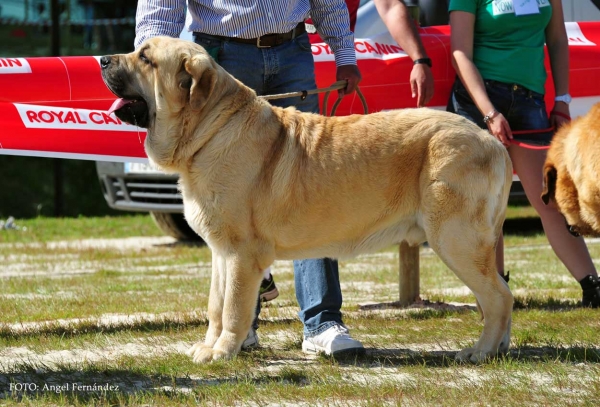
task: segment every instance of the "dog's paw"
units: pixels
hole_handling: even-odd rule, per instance
[[[463,363],[481,363],[490,358],[491,355],[489,353],[479,350],[475,348],[466,348],[459,352],[455,357],[456,361]]]
[[[191,357],[195,363],[207,363],[213,360],[213,351],[212,347],[208,346],[202,342],[198,342],[191,347],[186,353]]]
[[[503,346],[501,343],[501,349],[495,352],[491,351],[486,351],[475,348],[476,347],[464,349],[457,354],[455,358],[456,362],[467,363],[472,363],[477,364],[485,362],[491,359],[495,358],[508,352],[508,346]]]
[[[192,357],[193,361],[200,364],[209,362],[221,359],[230,359],[234,357],[236,353],[227,352],[211,347],[202,342],[198,342],[191,347],[187,352],[188,355]]]

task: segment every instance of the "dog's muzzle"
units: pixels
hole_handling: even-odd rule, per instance
[[[114,56],[104,56],[100,58],[100,63],[103,80],[111,92],[119,97],[108,110],[109,114],[115,113],[118,118],[125,122],[139,127],[148,128],[149,124],[149,112],[148,105],[144,99],[138,95],[130,95],[128,91],[128,80],[127,75],[123,73],[118,64],[113,63]]]

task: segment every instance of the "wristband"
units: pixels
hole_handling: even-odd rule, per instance
[[[483,117],[483,122],[486,124],[491,121],[493,121],[493,119],[498,113],[499,112],[495,109],[493,109],[493,110]]]
[[[424,64],[430,67],[431,69],[432,65],[432,60],[429,58],[421,58],[413,61],[414,65],[420,64]]]

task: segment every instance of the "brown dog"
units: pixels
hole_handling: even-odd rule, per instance
[[[179,173],[187,222],[209,244],[214,258],[209,301],[209,326],[205,341],[195,344],[189,352],[197,363],[232,357],[238,352],[252,322],[263,270],[277,259],[293,259],[352,256],[385,248],[404,240],[413,245],[426,241],[476,296],[485,317],[484,331],[475,346],[459,352],[458,359],[476,361],[509,350],[512,296],[506,283],[498,276],[495,264],[495,247],[503,223],[512,176],[512,166],[505,148],[485,131],[458,115],[429,109],[417,109],[329,118],[271,106],[221,68],[200,46],[190,42],[160,37],[149,40],[134,53],[101,58],[104,79],[109,88],[121,98],[114,107],[119,118],[148,128],[145,146],[149,158],[165,171]]]
[[[594,105],[588,113],[561,127],[553,138],[543,170],[544,178],[544,188],[541,196],[544,203],[548,204],[551,200],[555,202],[559,210],[565,217],[570,231],[576,235],[600,236],[600,103]]]

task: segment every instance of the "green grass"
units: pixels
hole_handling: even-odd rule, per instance
[[[16,225],[27,230],[0,230],[0,243],[17,243],[46,242],[64,240],[91,239],[98,238],[121,238],[139,236],[162,236],[161,232],[153,223],[149,216],[145,214],[128,216],[108,217],[49,218],[43,217],[28,219],[19,219],[15,220]]]
[[[511,351],[507,356],[482,365],[460,365],[453,360],[458,350],[474,343],[483,326],[472,296],[430,249],[421,248],[421,296],[439,306],[417,306],[402,310],[393,304],[398,298],[398,249],[394,247],[378,254],[341,262],[340,271],[344,297],[343,318],[354,336],[368,347],[366,356],[341,360],[301,353],[302,325],[298,319],[291,262],[275,262],[274,273],[281,296],[264,307],[259,332],[262,347],[231,360],[204,365],[194,364],[184,350],[204,337],[207,326],[206,311],[210,278],[210,250],[202,246],[164,243],[165,239],[144,240],[139,237],[162,237],[147,215],[97,218],[16,220],[27,231],[0,231],[0,405],[60,406],[81,405],[295,405],[372,406],[393,405],[468,406],[491,405],[596,406],[600,387],[600,311],[577,308],[581,290],[549,248],[540,228],[518,229],[519,224],[535,225],[536,217],[530,207],[510,207],[506,230],[506,263],[511,272],[510,286],[515,296]],[[11,383],[38,386],[36,392],[10,391]],[[108,391],[73,388],[73,383],[79,386],[105,385],[114,386]],[[86,239],[107,239],[104,247],[80,245]],[[600,244],[588,245],[594,259],[600,257]]]

